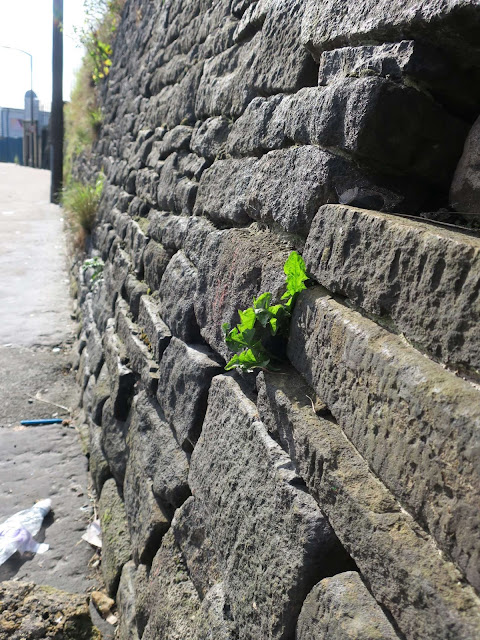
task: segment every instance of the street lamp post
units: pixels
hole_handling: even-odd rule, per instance
[[[24,50],[17,48],[9,46],[4,45],[0,45],[1,48],[13,50],[18,51],[27,55],[30,59],[30,160],[31,166],[34,166],[33,149],[33,133],[34,111],[33,76],[33,59],[32,55]]]

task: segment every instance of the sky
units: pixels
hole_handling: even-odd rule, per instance
[[[30,58],[23,53],[2,47],[7,46],[25,50],[33,55],[33,89],[45,109],[49,110],[51,101],[52,83],[51,79],[52,57],[52,14],[53,0],[0,0],[0,107],[23,108],[25,92],[30,89]],[[64,53],[63,94],[64,100],[69,100],[75,71],[79,68],[84,51],[79,46],[73,29],[74,25],[81,27],[84,19],[83,0],[64,0]]]

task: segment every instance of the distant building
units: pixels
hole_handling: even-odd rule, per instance
[[[25,109],[0,107],[0,162],[18,162],[22,164],[33,164],[29,161],[31,147],[26,143],[30,133],[30,125],[32,103],[30,90],[25,93]],[[48,129],[50,117],[50,113],[41,109],[37,96],[33,91],[33,120],[35,124],[35,166],[48,168]]]

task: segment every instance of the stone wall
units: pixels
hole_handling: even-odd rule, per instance
[[[109,593],[116,598],[121,616],[118,637],[124,640],[282,640],[341,639],[474,640],[480,637],[480,328],[480,241],[473,228],[480,209],[478,165],[479,122],[466,137],[480,111],[480,7],[477,0],[368,1],[320,0],[128,0],[115,42],[112,70],[102,89],[103,127],[92,155],[77,159],[76,175],[89,180],[103,167],[107,181],[93,237],[93,253],[106,261],[102,280],[92,283],[89,271],[78,270],[79,300],[83,321],[78,374],[90,428],[90,467],[98,495],[104,537],[103,570]],[[262,291],[283,294],[285,259],[293,248],[303,254],[313,284],[297,300],[287,346],[288,360],[280,372],[226,373],[223,366],[230,355],[220,328]]]

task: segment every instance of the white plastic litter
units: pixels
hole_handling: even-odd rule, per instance
[[[82,540],[87,542],[93,546],[100,548],[102,547],[100,520],[97,519],[90,523],[87,528],[86,532],[82,536]]]
[[[42,525],[44,517],[48,514],[51,508],[51,499],[45,499],[38,502],[28,509],[16,513],[0,525],[0,566],[17,551],[21,553],[27,552],[44,553],[49,549],[49,544],[38,543],[34,540],[33,536],[37,534]]]

